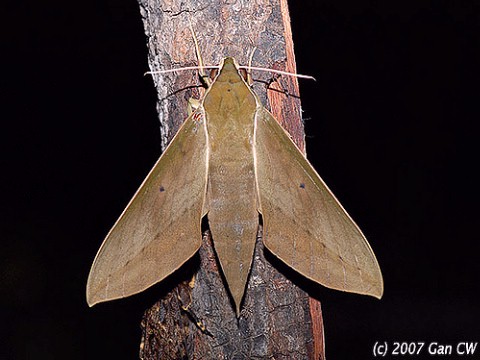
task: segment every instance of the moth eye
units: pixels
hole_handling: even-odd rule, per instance
[[[305,183],[300,183],[299,186],[301,189],[305,189]]]
[[[218,73],[218,69],[212,69],[210,72],[210,79],[213,80],[214,80]]]
[[[241,68],[240,70],[239,68],[239,72],[243,79],[246,80],[247,80],[248,77],[246,69]]]
[[[165,190],[166,189],[162,186],[160,186],[159,190],[160,192],[164,192]]]

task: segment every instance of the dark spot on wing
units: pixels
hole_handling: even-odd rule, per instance
[[[300,183],[299,186],[300,188],[305,189],[305,183]]]
[[[160,186],[159,190],[160,192],[164,192],[165,190],[166,189],[162,186]]]

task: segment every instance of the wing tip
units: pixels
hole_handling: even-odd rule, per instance
[[[342,291],[344,292],[356,294],[370,296],[380,300],[382,299],[384,293],[383,282],[379,284],[373,284],[372,288],[367,289],[357,288],[347,288],[343,287],[343,288],[338,286],[324,285],[324,286],[333,290]]]
[[[384,286],[383,277],[379,268],[378,267],[378,272],[375,281],[372,282],[372,287],[365,294],[376,298],[379,300],[381,300],[383,296],[384,292]]]
[[[86,295],[86,301],[88,305],[90,308],[99,303],[103,301],[104,300],[97,298],[99,297],[94,294],[92,294],[91,290],[88,286],[87,288]]]
[[[91,293],[87,288],[86,301],[87,303],[90,308],[100,303],[124,298],[131,295],[127,295],[109,296],[108,298],[104,297],[98,295],[98,293]]]
[[[381,300],[383,296],[384,292],[383,284],[380,288],[376,289],[373,291],[367,294],[368,295],[369,295],[376,298],[376,299]]]

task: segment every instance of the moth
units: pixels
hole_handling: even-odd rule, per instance
[[[90,306],[103,302],[136,294],[161,281],[180,267],[197,252],[201,244],[201,222],[203,217],[207,217],[216,252],[238,315],[252,262],[260,215],[263,223],[263,242],[267,249],[291,268],[306,277],[329,288],[382,298],[383,280],[377,260],[364,235],[275,118],[265,109],[240,72],[238,63],[232,58],[226,57],[220,65],[220,70],[195,111],[188,117],[104,240],[94,260],[87,282],[87,301]]]

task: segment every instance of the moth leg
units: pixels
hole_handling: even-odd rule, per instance
[[[193,98],[189,98],[187,105],[187,112],[188,116],[189,116],[199,108],[201,104],[201,101],[198,99]]]
[[[266,90],[277,91],[275,92],[280,92],[286,95],[287,97],[290,96],[289,90],[283,86],[282,85],[279,80],[281,76],[280,74],[273,74],[271,78],[270,79],[266,81]],[[272,86],[273,84],[277,84],[277,86]]]

